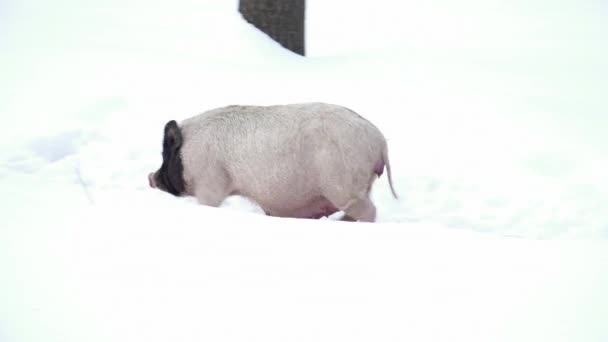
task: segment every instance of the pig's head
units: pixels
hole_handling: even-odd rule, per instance
[[[171,120],[166,124],[164,129],[163,148],[162,153],[163,161],[159,170],[148,175],[149,185],[153,188],[157,188],[177,196],[182,195],[185,191],[185,184],[183,176],[183,166],[180,151],[183,141],[181,132],[175,120]]]

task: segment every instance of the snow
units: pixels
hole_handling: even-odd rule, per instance
[[[271,341],[402,340],[425,341],[607,341],[608,279],[608,181],[608,148],[605,91],[608,87],[606,3],[599,1],[477,1],[377,2],[307,0],[307,59],[286,51],[244,22],[236,13],[237,1],[181,0],[170,3],[129,1],[23,0],[0,3],[0,114],[5,128],[0,136],[0,188],[3,194],[0,236],[0,341]],[[191,198],[176,198],[148,187],[146,175],[160,165],[162,126],[170,119],[180,120],[207,109],[230,104],[273,104],[322,100],[347,106],[373,121],[387,136],[398,201],[392,198],[384,175],[372,190],[380,221],[374,224],[338,222],[336,216],[316,221],[264,217],[255,203],[232,196],[219,209],[200,206]]]

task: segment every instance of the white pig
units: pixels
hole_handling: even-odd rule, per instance
[[[342,210],[345,214],[343,220],[374,222],[377,210],[370,199],[370,190],[375,179],[380,176],[386,166],[391,193],[397,198],[392,182],[386,139],[376,126],[349,109],[336,105],[321,103],[304,103],[272,106],[230,106],[214,109],[182,121],[179,125],[173,119],[165,125],[163,144],[163,162],[160,169],[148,175],[150,186],[180,196],[184,195],[195,196],[200,204],[218,207],[229,195],[240,195],[255,201],[269,216],[304,218],[320,218]]]

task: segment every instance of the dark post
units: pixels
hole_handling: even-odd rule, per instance
[[[243,15],[244,19],[268,35],[284,47],[300,55],[305,55],[304,27],[305,15],[305,0],[240,0],[239,5],[239,12]]]

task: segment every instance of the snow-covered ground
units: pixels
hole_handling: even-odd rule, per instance
[[[3,195],[0,235],[0,341],[351,341],[608,341],[608,137],[608,62],[606,1],[428,1],[307,1],[307,59],[289,53],[244,22],[236,11],[237,2],[213,0],[154,2],[136,0],[80,1],[9,0],[0,3],[0,113],[4,129],[0,137],[0,188]],[[393,199],[383,176],[373,189],[379,224],[343,223],[331,218],[314,221],[264,217],[253,202],[231,197],[220,209],[199,206],[190,198],[177,198],[148,188],[146,174],[159,166],[163,123],[226,104],[272,104],[321,100],[347,106],[373,121],[387,136],[399,200]]]

